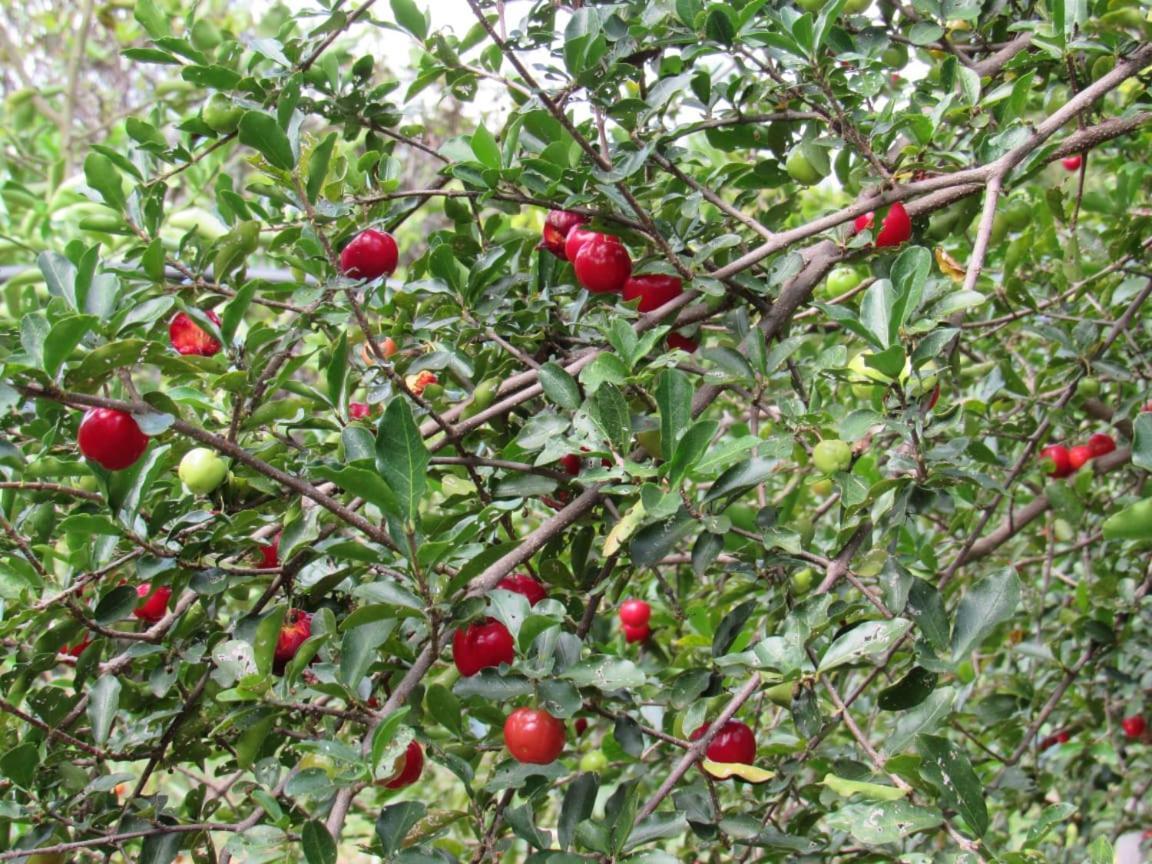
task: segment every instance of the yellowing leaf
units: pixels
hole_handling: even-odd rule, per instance
[[[645,509],[642,503],[638,503],[624,514],[610,532],[605,541],[603,552],[605,556],[614,555],[636,530],[645,514]]]
[[[829,773],[823,778],[822,783],[838,795],[847,798],[855,794],[859,794],[867,798],[884,801],[896,800],[905,797],[906,791],[895,787],[879,784],[851,780]]]
[[[935,247],[934,253],[937,264],[942,272],[961,285],[964,282],[966,271],[965,267],[958,262],[941,247]]]
[[[701,761],[701,765],[705,772],[716,779],[728,779],[735,776],[752,783],[764,783],[776,776],[774,772],[759,768],[753,765],[738,763],[720,763],[705,759]]]

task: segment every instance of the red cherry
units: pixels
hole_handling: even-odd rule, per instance
[[[584,228],[579,226],[574,226],[568,232],[564,244],[564,256],[567,261],[574,262],[577,254],[585,243],[597,237],[602,236],[596,232]]]
[[[1047,470],[1050,477],[1061,478],[1069,476],[1074,470],[1071,465],[1069,449],[1061,445],[1051,445],[1041,450],[1039,455],[1041,460],[1049,460],[1050,464]]]
[[[1151,401],[1144,404],[1140,410],[1141,413],[1145,413],[1152,412],[1152,401]]]
[[[92,641],[90,635],[85,634],[81,641],[73,645],[65,645],[61,647],[60,652],[69,655],[73,657],[78,657],[88,648]]]
[[[485,668],[496,667],[503,663],[510,664],[515,660],[515,647],[512,635],[502,623],[490,618],[471,624],[463,629],[458,629],[453,636],[453,660],[460,674],[465,677],[470,677]]]
[[[353,402],[349,404],[349,417],[353,420],[358,420],[368,418],[372,413],[372,406],[366,403],[357,402]]]
[[[756,755],[756,745],[754,733],[750,727],[740,721],[729,720],[721,728],[711,741],[705,752],[706,758],[713,762],[749,764],[754,763]],[[694,731],[690,736],[691,740],[697,740],[703,736],[708,727],[707,723]]]
[[[624,626],[645,627],[649,624],[651,613],[651,607],[646,601],[635,599],[624,600],[620,606],[618,614],[621,622]]]
[[[670,350],[677,349],[683,350],[689,353],[695,352],[699,347],[699,342],[692,338],[684,335],[677,331],[673,331],[668,334],[666,341],[667,346]]]
[[[626,281],[623,290],[623,299],[628,302],[639,298],[638,312],[646,313],[658,309],[683,293],[682,280],[674,276],[662,274],[646,274],[632,277]]]
[[[280,532],[277,532],[273,537],[270,543],[260,546],[259,549],[261,557],[261,562],[260,566],[263,568],[275,568],[280,566],[278,555],[278,550],[280,539]]]
[[[893,247],[898,246],[907,241],[911,236],[912,230],[911,222],[903,203],[895,202],[884,219],[879,232],[876,236],[875,242],[877,247]]]
[[[1137,739],[1142,738],[1147,730],[1147,724],[1145,718],[1140,715],[1136,715],[1126,718],[1122,722],[1122,728],[1126,736],[1130,739]]]
[[[539,764],[549,764],[555,761],[565,747],[566,730],[563,722],[541,709],[519,708],[512,712],[506,720],[503,733],[506,747],[513,758],[522,763]]]
[[[636,625],[623,624],[622,629],[626,641],[628,644],[647,641],[650,635],[650,629],[648,624]]]
[[[560,462],[565,472],[572,476],[577,476],[581,473],[582,467],[582,460],[577,454],[568,454],[560,458]]]
[[[344,275],[353,278],[370,280],[389,275],[395,270],[398,260],[398,249],[394,238],[388,233],[372,229],[367,229],[356,236],[340,253],[340,268]]]
[[[565,251],[565,242],[572,229],[587,222],[588,218],[580,214],[560,210],[550,210],[547,216],[542,231],[542,239],[537,248],[549,252],[561,260],[569,260]]]
[[[531,607],[548,597],[547,588],[541,583],[527,574],[515,573],[502,579],[496,587],[523,595],[528,599]]]
[[[574,728],[577,736],[582,736],[588,727],[588,719],[581,717],[574,720]]]
[[[288,663],[296,654],[301,646],[311,635],[311,614],[292,608],[286,616],[280,632],[274,653],[273,668],[276,674],[282,675]]]
[[[1072,447],[1068,451],[1068,455],[1069,465],[1072,472],[1077,471],[1093,458],[1093,453],[1091,447],[1086,445],[1080,445]]]
[[[1081,155],[1075,155],[1062,159],[1062,164],[1066,171],[1073,172],[1079,170],[1083,161]]]
[[[424,753],[419,743],[413,739],[409,744],[404,754],[396,760],[394,764],[395,772],[384,784],[387,789],[399,789],[410,785],[420,778],[424,765]]]
[[[872,227],[875,219],[875,211],[868,211],[870,212],[857,217],[854,222],[854,233],[859,233]]]
[[[81,454],[111,471],[127,469],[136,462],[148,447],[149,439],[140,429],[132,415],[122,411],[106,408],[94,408],[86,412],[78,430],[78,443]]]
[[[617,238],[606,235],[600,235],[582,244],[574,260],[574,270],[578,282],[591,293],[611,293],[618,292],[623,288],[631,273],[632,262],[627,250]]]
[[[138,596],[143,602],[132,613],[138,619],[150,623],[155,623],[161,620],[167,612],[167,606],[173,590],[166,586],[156,588],[153,592],[151,583],[142,583],[136,588]]]
[[[1093,457],[1098,457],[1113,452],[1116,448],[1115,440],[1109,435],[1104,433],[1095,433],[1088,439],[1087,446],[1091,451]]]
[[[213,356],[221,350],[222,345],[208,332],[201,327],[185,312],[179,312],[170,321],[168,329],[171,346],[182,355]],[[219,327],[221,320],[215,311],[206,311],[206,317]]]

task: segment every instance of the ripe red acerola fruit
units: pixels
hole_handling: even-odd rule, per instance
[[[750,727],[740,721],[729,720],[720,729],[709,744],[705,752],[706,758],[713,762],[749,764],[754,763],[756,755],[756,745],[754,733]],[[690,736],[691,740],[697,740],[702,737],[708,728],[707,723],[694,731]]]
[[[1079,445],[1068,449],[1068,458],[1070,467],[1072,472],[1078,471],[1084,465],[1093,458],[1093,453],[1091,447],[1084,445]]]
[[[171,346],[182,355],[213,356],[221,350],[222,344],[184,312],[179,312],[170,321],[168,329]],[[221,320],[215,311],[207,311],[205,316],[219,327]]]
[[[1089,438],[1087,445],[1091,451],[1093,457],[1098,457],[1113,452],[1116,448],[1115,440],[1109,435],[1104,433],[1096,433]]]
[[[586,718],[581,717],[574,720],[574,730],[578,736],[582,736],[588,727],[588,722]]]
[[[527,598],[532,607],[549,596],[547,588],[541,583],[527,574],[515,573],[502,579],[496,587],[523,595]]]
[[[1075,155],[1062,159],[1062,164],[1065,169],[1070,172],[1076,171],[1081,167],[1082,161],[1082,155]]]
[[[582,467],[582,460],[577,454],[567,454],[559,460],[564,471],[571,476],[577,476],[581,473]]]
[[[580,214],[560,210],[550,210],[547,216],[542,231],[542,238],[537,248],[549,252],[562,260],[569,260],[565,251],[565,242],[572,229],[587,222],[588,218]]]
[[[621,623],[626,626],[639,627],[645,627],[649,624],[651,613],[651,607],[646,601],[635,599],[624,600],[621,605],[618,613]]]
[[[597,237],[603,236],[598,233],[579,226],[575,226],[569,230],[564,243],[564,256],[569,262],[574,262],[577,254],[585,243]]]
[[[409,744],[404,754],[394,762],[394,773],[384,784],[387,789],[399,789],[411,785],[421,776],[424,765],[424,753],[419,743],[413,739]]]
[[[340,255],[340,267],[344,275],[353,278],[369,280],[389,275],[395,270],[398,260],[398,248],[394,239],[389,233],[367,228],[346,245]]]
[[[503,663],[511,664],[515,657],[515,649],[513,637],[506,627],[499,621],[489,618],[472,624],[455,632],[452,647],[453,660],[460,674],[465,677],[470,677],[485,668],[496,667]]]
[[[894,247],[906,242],[911,236],[911,222],[903,203],[895,202],[883,220],[880,229],[875,238],[875,246],[880,247]],[[856,218],[854,223],[855,233],[872,228],[875,221],[875,211],[870,212]]]
[[[62,645],[60,652],[73,657],[79,657],[87,648],[91,643],[91,637],[86,634],[81,641],[73,645]]]
[[[1060,478],[1069,476],[1072,472],[1069,450],[1062,445],[1051,445],[1041,450],[1039,455],[1041,460],[1049,460],[1048,474],[1053,477]]]
[[[627,643],[646,642],[650,635],[650,629],[647,624],[635,625],[623,624],[622,628],[625,639]]]
[[[675,276],[660,274],[645,274],[632,277],[625,282],[623,290],[623,299],[627,302],[639,298],[638,312],[646,313],[658,309],[683,293],[682,280]]]
[[[279,675],[283,674],[287,664],[296,654],[300,647],[311,635],[311,614],[292,608],[287,614],[283,623],[274,652],[273,665],[274,672]]]
[[[566,734],[563,722],[541,709],[519,708],[512,712],[506,720],[503,733],[506,747],[513,758],[522,763],[539,764],[549,764],[556,760],[564,748]]]
[[[1138,739],[1144,736],[1147,729],[1147,724],[1145,718],[1140,715],[1136,715],[1126,718],[1122,722],[1122,728],[1126,736],[1130,739]]]
[[[86,413],[79,427],[78,438],[79,449],[84,456],[109,470],[121,470],[129,467],[137,461],[147,448],[149,439],[140,429],[132,415],[122,411],[106,408],[93,408]]]
[[[260,566],[263,568],[272,568],[279,567],[278,549],[280,540],[280,533],[278,532],[272,538],[270,543],[259,547],[261,558]]]
[[[136,588],[138,596],[143,602],[133,610],[133,615],[138,619],[150,623],[155,623],[161,620],[167,612],[167,606],[173,590],[168,586],[157,587],[154,592],[150,583],[142,583]]]
[[[349,417],[353,420],[358,420],[368,418],[372,412],[372,406],[366,403],[356,402],[351,402],[349,405]]]
[[[666,338],[666,344],[669,349],[679,349],[691,353],[695,352],[699,347],[699,342],[692,338],[684,335],[676,331],[671,331]]]
[[[631,273],[632,261],[626,249],[619,239],[606,235],[598,235],[581,246],[574,260],[574,271],[578,282],[591,293],[609,293],[618,292],[623,288]]]

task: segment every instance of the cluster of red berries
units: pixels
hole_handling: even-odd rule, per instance
[[[622,627],[626,642],[631,643],[646,641],[650,635],[649,623],[651,614],[651,609],[648,603],[642,600],[630,599],[623,602],[620,606],[618,614]]]
[[[1071,475],[1093,459],[1113,452],[1117,445],[1111,436],[1103,433],[1098,433],[1091,436],[1086,444],[1074,446],[1070,448],[1060,444],[1050,445],[1039,452],[1040,459],[1048,462],[1048,475],[1057,478],[1063,478]]]

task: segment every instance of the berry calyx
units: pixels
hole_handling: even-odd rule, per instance
[[[134,609],[132,614],[138,619],[148,623],[155,623],[159,621],[166,615],[168,603],[172,593],[172,588],[165,586],[157,587],[154,591],[150,583],[141,583],[136,589],[138,596],[143,602]]]
[[[542,709],[520,708],[512,712],[506,720],[503,731],[505,744],[512,757],[521,763],[538,764],[549,764],[555,761],[564,748],[566,733],[564,723]]]
[[[288,662],[295,656],[301,646],[311,635],[311,614],[292,608],[287,614],[283,623],[274,652],[273,663],[273,670],[278,675],[283,675]]]
[[[424,753],[419,743],[413,739],[409,744],[404,754],[397,758],[394,764],[394,774],[383,784],[387,789],[400,789],[410,785],[418,780],[422,773],[424,765]]]
[[[562,210],[550,210],[546,218],[542,231],[542,237],[537,249],[547,251],[561,260],[569,260],[565,251],[565,242],[569,234],[575,227],[587,223],[588,218],[580,214]]]
[[[134,418],[126,412],[108,408],[93,408],[85,414],[78,431],[78,446],[84,456],[111,471],[122,470],[134,464],[148,447],[149,439],[140,429]]]
[[[540,582],[525,573],[514,573],[501,580],[498,584],[498,588],[520,594],[527,598],[532,607],[548,597],[547,588]]]
[[[212,356],[219,352],[223,346],[207,331],[202,328],[186,312],[179,312],[171,319],[168,329],[170,344],[180,355]],[[207,318],[220,327],[221,319],[214,310],[205,312]]]
[[[1073,473],[1069,450],[1065,446],[1057,444],[1048,446],[1041,450],[1039,456],[1042,461],[1047,460],[1047,473],[1051,476],[1057,478],[1064,478]]]
[[[621,291],[631,274],[632,263],[629,254],[619,239],[608,235],[598,235],[582,244],[573,261],[575,274],[578,282],[591,293],[613,293]]]
[[[675,276],[660,274],[644,274],[637,276],[633,276],[626,281],[623,288],[623,299],[627,302],[639,299],[638,311],[645,313],[653,311],[663,306],[683,293],[682,280]]]
[[[345,246],[340,255],[340,267],[343,274],[348,277],[365,280],[370,280],[389,275],[395,270],[398,262],[398,250],[396,242],[389,233],[367,228]]]
[[[620,606],[618,614],[619,619],[624,626],[639,627],[647,627],[649,623],[651,614],[651,607],[646,601],[635,599],[624,600]]]
[[[512,635],[502,623],[490,618],[470,624],[465,628],[457,630],[453,637],[452,650],[453,660],[461,676],[470,677],[485,668],[497,667],[502,664],[511,664],[515,658],[515,645]]]
[[[756,745],[754,733],[751,728],[742,722],[730,719],[720,729],[709,744],[705,752],[706,758],[714,762],[748,764],[754,763],[756,755]],[[694,741],[702,737],[707,730],[708,723],[694,730],[690,737]]]

